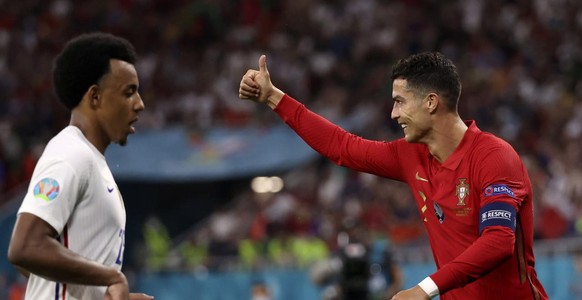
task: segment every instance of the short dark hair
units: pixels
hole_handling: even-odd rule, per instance
[[[404,59],[399,60],[393,67],[392,76],[392,81],[399,79],[403,79],[407,80],[408,87],[421,92],[428,92],[433,91],[439,94],[445,101],[446,106],[452,110],[456,110],[461,92],[462,85],[456,68],[452,61],[442,54],[437,52],[424,52],[418,54],[412,55]]]
[[[65,106],[70,110],[76,107],[80,102],[87,89],[92,85],[97,83],[106,74],[110,72],[110,59],[118,59],[134,65],[137,59],[134,47],[126,39],[106,33],[98,32],[79,35],[68,42],[60,54],[56,57],[53,68],[53,83],[56,95]]]

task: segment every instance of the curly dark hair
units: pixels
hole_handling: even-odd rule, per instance
[[[396,79],[405,79],[410,89],[423,93],[434,92],[440,95],[445,101],[446,106],[451,110],[456,110],[461,92],[462,85],[456,68],[452,61],[442,54],[437,52],[424,52],[418,54],[412,55],[404,59],[399,60],[393,67],[392,76],[392,82]]]
[[[53,83],[56,95],[65,106],[70,110],[76,107],[80,102],[83,96],[91,85],[95,84],[106,74],[110,71],[110,59],[118,59],[134,65],[137,59],[134,47],[126,39],[106,33],[98,32],[79,35],[68,42],[60,54],[56,57],[53,68]]]

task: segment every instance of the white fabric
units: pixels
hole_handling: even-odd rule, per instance
[[[433,280],[429,277],[426,277],[425,279],[418,284],[421,289],[431,298],[438,295],[439,291],[437,286]]]
[[[120,270],[123,258],[126,216],[122,197],[104,157],[85,137],[77,127],[69,126],[64,129],[49,142],[36,166],[26,195],[18,213],[30,213],[46,221],[60,234],[59,241],[73,251],[88,259]],[[26,292],[26,299],[62,299],[64,284],[52,282],[31,273]],[[65,299],[103,299],[106,287],[87,286],[67,284]],[[58,184],[58,194],[51,184],[55,180]],[[43,187],[39,189],[41,180]]]

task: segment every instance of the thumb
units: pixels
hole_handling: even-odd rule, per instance
[[[265,73],[268,72],[266,61],[266,55],[261,55],[259,59],[259,70],[261,73]]]

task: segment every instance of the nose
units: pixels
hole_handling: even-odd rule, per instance
[[[400,114],[399,115],[399,110],[397,106],[397,102],[396,104],[395,102],[392,108],[391,115],[391,119],[396,120],[398,119]]]
[[[143,111],[145,109],[145,105],[142,99],[140,94],[138,92],[137,94],[137,101],[138,99],[136,106],[134,107],[135,111]]]

